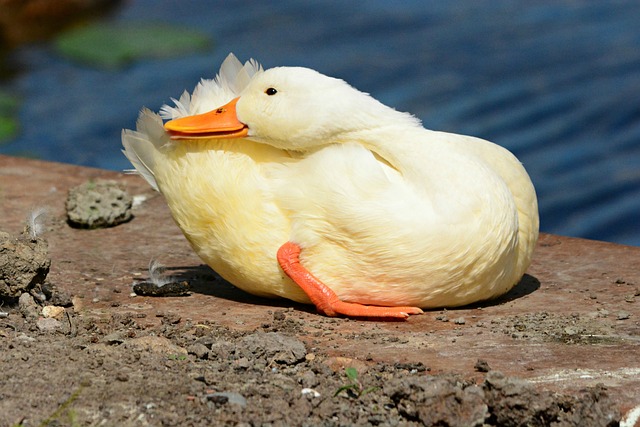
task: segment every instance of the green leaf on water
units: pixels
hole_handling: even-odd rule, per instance
[[[63,55],[75,61],[102,68],[113,69],[120,68],[137,60],[149,58],[162,58],[175,57],[210,47],[210,41],[208,36],[200,32],[165,24],[133,23],[112,24],[100,23],[78,28],[64,33],[56,40],[55,45],[58,51]]]
[[[0,115],[0,144],[16,135],[18,131],[18,124],[16,120],[11,117],[7,117]]]

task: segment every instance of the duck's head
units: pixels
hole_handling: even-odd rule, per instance
[[[175,119],[166,123],[165,128],[173,139],[246,138],[282,149],[303,151],[319,146],[340,141],[343,135],[363,129],[370,129],[392,122],[415,125],[418,121],[409,114],[398,112],[380,103],[368,95],[357,90],[342,80],[326,76],[311,69],[296,67],[278,67],[256,74],[238,96],[230,102],[207,113]]]

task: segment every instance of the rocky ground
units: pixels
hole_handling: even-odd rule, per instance
[[[429,367],[421,363],[384,363],[330,356],[299,336],[306,326],[295,311],[275,310],[255,332],[238,332],[211,321],[197,323],[175,315],[162,316],[159,326],[148,327],[145,317],[133,313],[113,314],[107,318],[78,314],[71,306],[56,317],[42,317],[41,307],[28,298],[22,298],[18,308],[12,308],[0,323],[0,346],[2,426],[31,425],[315,425],[340,426],[355,425],[520,426],[617,426],[621,414],[603,386],[590,387],[571,395],[538,389],[526,381],[506,376],[492,369],[486,361],[478,360],[473,371],[460,374],[446,373],[432,374]],[[370,338],[362,337],[359,343],[365,347]],[[59,396],[53,403],[48,397]]]
[[[530,274],[505,298],[473,307],[430,312],[401,323],[319,317],[312,308],[280,300],[264,300],[239,292],[198,261],[170,219],[162,201],[136,178],[88,169],[21,160],[20,168],[0,163],[0,219],[0,294],[0,426],[38,426],[287,425],[581,426],[634,426],[627,413],[639,403],[640,369],[637,356],[640,345],[638,253],[637,249],[543,235]],[[105,205],[118,210],[111,225],[94,216]],[[46,215],[40,209],[28,210],[34,199],[47,206]],[[114,184],[96,185],[102,177],[117,179]],[[169,267],[164,270],[150,260],[158,257]],[[86,194],[107,188],[102,196],[85,198]],[[17,189],[12,180],[35,187]],[[169,293],[155,292],[169,283]],[[85,223],[80,206],[87,206]],[[40,182],[25,181],[27,175]]]

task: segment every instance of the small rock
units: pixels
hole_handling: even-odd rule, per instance
[[[59,318],[63,315],[65,311],[64,307],[49,305],[42,308],[42,316],[46,318]]]
[[[301,390],[301,394],[304,396],[308,396],[312,398],[316,398],[321,397],[321,394],[315,390],[311,388],[304,388]]]
[[[302,373],[299,378],[298,381],[302,386],[308,389],[309,389],[318,385],[319,381],[316,375],[313,371],[307,370]]]
[[[236,369],[241,370],[245,370],[251,367],[251,363],[248,358],[244,357],[242,357],[234,361],[233,365]]]
[[[68,221],[72,226],[91,229],[109,227],[128,221],[132,218],[131,206],[133,202],[131,197],[120,184],[112,180],[91,180],[69,190],[66,205]]]
[[[196,343],[186,348],[188,349],[187,350],[188,354],[192,354],[196,356],[197,358],[202,359],[207,359],[208,357],[209,349],[204,345],[200,343]]]
[[[48,283],[44,283],[40,288],[42,292],[45,296],[50,305],[65,307],[69,307],[73,305],[71,296],[67,292],[61,291],[55,286]]]
[[[43,283],[49,271],[51,260],[48,255],[48,249],[46,241],[39,238],[35,240],[23,238],[14,238],[10,234],[0,231],[0,297],[18,298],[22,293],[27,292],[39,284]]]
[[[479,358],[474,366],[474,369],[478,372],[489,372],[491,369],[487,361]]]
[[[34,299],[30,294],[25,292],[19,298],[18,305],[19,303],[19,309],[22,315],[27,319],[34,319],[39,317],[39,307],[36,303]]]
[[[269,363],[292,365],[304,360],[307,353],[304,344],[297,338],[274,332],[257,332],[243,338],[240,345],[239,352],[248,358],[264,358]]]
[[[626,320],[630,318],[631,314],[625,311],[619,311],[617,315],[617,320]]]
[[[161,324],[166,325],[174,325],[178,324],[182,320],[180,315],[179,314],[171,313],[159,313],[155,316],[160,317],[161,317]]]
[[[41,318],[37,320],[36,325],[39,330],[43,332],[55,332],[62,329],[62,323],[54,318]]]
[[[16,338],[17,340],[25,342],[29,342],[29,343],[37,341],[35,340],[37,339],[33,337],[25,334],[26,333],[21,333],[16,336]]]
[[[234,350],[233,344],[227,341],[222,340],[210,343],[210,351],[208,355],[208,360],[228,360],[233,352]],[[202,344],[206,346],[205,342]]]
[[[466,323],[466,319],[464,317],[460,317],[453,320],[454,324],[464,325]]]
[[[205,398],[209,401],[219,404],[234,404],[244,408],[247,404],[246,398],[240,394],[235,392],[216,392],[205,395]]]
[[[421,362],[399,362],[392,365],[397,369],[402,369],[415,373],[429,371],[431,370]]]
[[[122,344],[125,340],[122,333],[120,332],[114,332],[105,336],[102,340],[104,342],[107,344],[112,345],[117,345]]]

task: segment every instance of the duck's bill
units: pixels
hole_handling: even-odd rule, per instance
[[[236,98],[227,104],[209,112],[197,115],[178,118],[165,123],[164,128],[172,139],[205,139],[228,138],[241,138],[247,136],[248,132],[248,127],[237,119],[235,106],[239,98]]]

